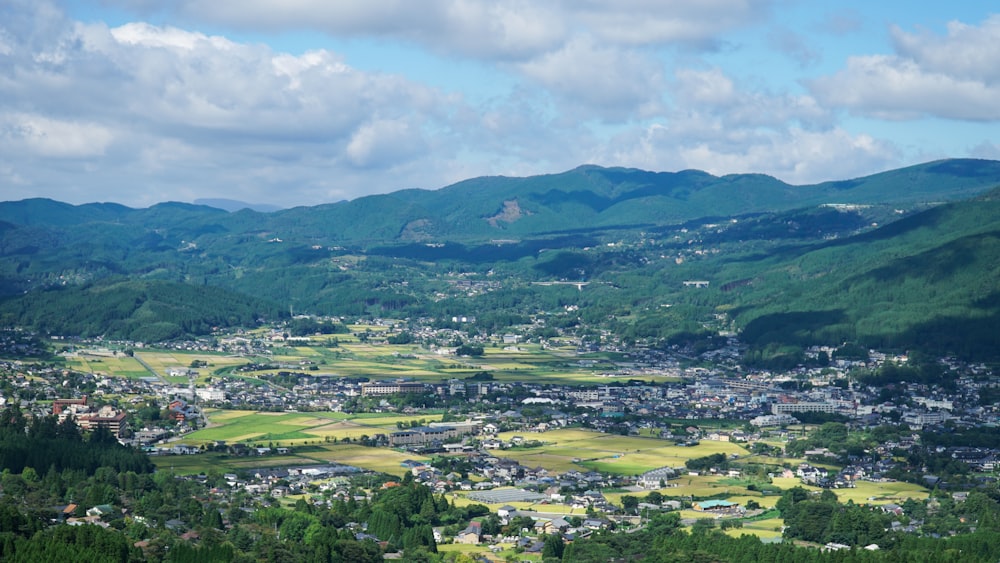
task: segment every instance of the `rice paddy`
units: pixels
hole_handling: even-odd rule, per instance
[[[527,441],[535,440],[543,442],[541,447],[504,450],[501,455],[517,460],[522,464],[530,467],[539,466],[558,471],[581,470],[594,470],[621,475],[635,476],[663,466],[682,467],[687,460],[718,453],[746,455],[747,451],[735,443],[707,441],[692,447],[680,447],[655,438],[606,434],[580,429],[560,429],[538,434],[519,434]],[[498,436],[502,440],[510,440],[516,433],[505,433]]]
[[[385,434],[398,430],[397,423],[409,424],[413,421],[426,423],[440,421],[442,414],[400,415],[363,415],[348,418],[345,414],[328,412],[288,413],[260,412],[239,410],[205,409],[210,422],[208,427],[188,434],[179,443],[198,446],[223,441],[230,443],[245,442],[289,446],[326,443],[360,439],[364,436],[372,437],[376,434]]]

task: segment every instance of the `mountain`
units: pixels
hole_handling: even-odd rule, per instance
[[[653,172],[632,169],[583,166],[563,173],[522,178],[486,177],[467,180],[438,190],[405,190],[383,195],[370,196],[334,205],[292,209],[271,215],[274,228],[290,219],[312,234],[346,242],[470,240],[540,236],[580,229],[612,230],[678,223],[702,217],[778,211],[825,203],[905,205],[930,201],[946,201],[969,197],[1000,183],[1000,161],[958,159],[933,162],[856,179],[796,187],[761,174],[741,174],[718,177],[701,171]]]
[[[131,209],[112,204],[91,204],[76,206],[40,199],[0,203],[0,220],[20,225],[62,226],[93,222],[147,225],[154,210],[168,205],[173,210],[199,211],[202,220],[211,215],[211,229],[236,235],[269,232],[281,237],[330,244],[383,244],[387,242],[488,241],[492,239],[549,236],[568,231],[593,230],[609,231],[680,223],[698,218],[780,211],[827,203],[912,205],[921,202],[948,201],[970,197],[1000,183],[1000,161],[957,159],[927,163],[855,179],[794,187],[767,175],[737,174],[718,177],[701,171],[653,172],[632,169],[583,166],[563,173],[522,178],[494,177],[475,178],[436,190],[405,190],[343,202],[262,213],[244,208],[228,215],[218,215],[221,209],[185,204],[160,204],[148,209]]]
[[[1000,213],[1000,200],[993,196],[936,206],[856,236],[802,246],[781,246],[754,264],[733,260],[724,265],[718,274],[745,281],[727,299],[748,343],[760,347],[776,344],[804,345],[852,341],[878,349],[915,347],[937,353],[952,353],[967,357],[981,357],[1000,349]]]
[[[562,311],[547,318],[548,326],[584,331],[600,328],[625,338],[668,341],[705,339],[722,328],[737,328],[762,358],[774,358],[812,344],[850,341],[878,347],[917,347],[978,357],[991,348],[990,334],[1000,334],[997,317],[998,241],[1000,162],[964,159],[939,161],[849,180],[794,187],[762,174],[715,176],[700,171],[660,172],[585,166],[559,174],[523,178],[479,177],[437,190],[407,190],[345,202],[262,213],[247,208],[232,212],[206,205],[163,203],[141,210],[108,203],[76,206],[44,199],[0,203],[0,297],[0,321],[53,331],[79,332],[92,316],[86,333],[189,335],[262,317],[278,318],[284,310],[330,315],[447,318],[475,311],[480,331],[506,330],[541,311]],[[218,307],[184,308],[184,302],[230,304],[239,312],[230,320]],[[692,289],[684,281],[709,280],[709,288]],[[551,285],[553,281],[589,282],[586,287]],[[113,318],[94,312],[114,309]]]
[[[197,199],[192,202],[196,205],[202,205],[221,209],[232,212],[248,209],[263,213],[268,213],[282,209],[280,206],[265,204],[254,204],[232,199],[218,198],[212,198],[208,199]]]

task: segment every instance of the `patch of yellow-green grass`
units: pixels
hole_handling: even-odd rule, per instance
[[[896,481],[883,483],[867,481],[858,481],[855,488],[835,489],[833,491],[841,502],[852,500],[856,504],[870,504],[879,505],[893,503],[900,503],[910,498],[922,500],[930,496],[927,489],[915,484]]]
[[[776,495],[762,496],[758,494],[755,495],[751,494],[749,495],[739,495],[728,497],[726,500],[745,506],[748,501],[752,500],[758,503],[763,508],[774,508],[775,505],[780,498],[780,496]]]
[[[564,515],[575,515],[586,516],[586,509],[580,508],[573,508],[569,505],[558,503],[524,502],[512,502],[486,503],[468,498],[468,492],[460,491],[449,493],[448,499],[453,502],[456,507],[463,507],[471,505],[483,505],[488,507],[494,512],[502,506],[509,505],[519,510],[524,511]]]
[[[782,535],[781,530],[784,524],[782,518],[772,518],[763,520],[743,522],[743,528],[731,528],[723,532],[732,537],[739,537],[742,535],[752,535],[762,539],[769,539],[780,538]]]
[[[340,422],[330,423],[309,429],[309,434],[312,434],[324,440],[329,439],[345,440],[346,439],[358,439],[364,436],[371,436],[375,433],[371,427],[363,426],[357,424],[353,422],[342,421]]]
[[[309,433],[309,429],[330,424],[328,419],[301,413],[242,412],[242,416],[232,416],[226,411],[213,411],[209,414],[211,423],[209,427],[193,432],[184,437],[182,443],[198,445],[223,440],[229,442],[236,442],[248,440],[263,442],[276,442],[283,445],[298,444],[320,439],[320,437]]]
[[[210,423],[221,423],[228,420],[241,417],[255,413],[257,411],[247,410],[235,410],[225,409],[207,408],[203,410],[205,414],[209,419]]]
[[[153,376],[135,358],[124,355],[114,356],[98,356],[82,354],[66,359],[66,366],[73,370],[112,377],[129,377],[136,378]]]
[[[920,499],[925,499],[930,495],[927,489],[915,484],[895,481],[885,482],[857,481],[855,488],[836,489],[832,490],[841,502],[853,501],[857,504],[872,504],[877,505],[902,502],[909,498]],[[783,489],[787,489],[798,486],[811,491],[822,491],[820,488],[803,484],[798,478],[774,478],[771,483]]]
[[[776,501],[778,497],[763,497],[755,496],[743,487],[723,484],[725,477],[717,476],[683,476],[669,480],[667,487],[655,490],[667,498],[703,498],[724,495],[733,502],[744,502],[752,498],[764,507]],[[614,504],[621,505],[621,496],[630,495],[642,498],[652,491],[641,491],[637,492],[626,492],[604,493],[605,497]]]
[[[747,451],[738,444],[725,442],[705,442],[693,447],[678,447],[657,438],[632,436],[628,437],[580,429],[559,429],[543,433],[501,433],[498,438],[508,442],[514,435],[520,435],[527,441],[539,441],[544,444],[540,447],[503,450],[495,455],[515,459],[524,464],[534,466],[539,465],[549,470],[564,471],[577,467],[627,475],[637,475],[649,470],[665,466],[683,466],[687,460],[717,453],[747,455]]]
[[[313,465],[320,462],[309,458],[295,455],[254,457],[235,457],[217,453],[206,453],[191,455],[172,455],[154,456],[150,458],[160,471],[172,471],[178,474],[197,474],[215,472],[222,473],[255,468],[306,465]]]
[[[723,484],[724,477],[707,475],[689,476],[683,475],[669,481],[667,489],[659,489],[663,495],[678,497],[698,497],[703,498],[723,494],[745,495],[747,490],[743,487],[734,487]]]
[[[706,518],[711,519],[716,519],[716,514],[707,513],[702,511],[698,511],[691,509],[683,509],[677,512],[681,519],[702,519]]]
[[[353,444],[337,444],[319,446],[319,451],[308,452],[310,457],[321,461],[339,463],[388,474],[400,476],[406,471],[400,464],[404,461],[410,459],[424,462],[429,461],[428,457],[415,454],[398,452],[394,450],[383,448],[371,448]]]

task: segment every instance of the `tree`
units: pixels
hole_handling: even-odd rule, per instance
[[[547,558],[551,557],[561,559],[565,549],[564,543],[559,533],[546,535],[544,539],[542,554],[543,558]]]
[[[621,498],[623,508],[627,513],[636,515],[639,503],[639,498],[631,495],[623,495]]]

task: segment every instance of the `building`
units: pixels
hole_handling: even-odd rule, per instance
[[[658,489],[664,487],[668,481],[668,478],[674,477],[676,473],[671,467],[663,467],[646,472],[637,479],[637,484],[645,489]]]
[[[389,436],[389,442],[391,447],[405,446],[410,445],[421,445],[430,444],[436,442],[441,442],[459,435],[458,430],[453,427],[447,426],[432,427],[428,426],[412,428],[391,433]]]
[[[64,411],[71,407],[87,407],[88,398],[85,394],[81,399],[55,399],[52,404],[52,414],[59,416],[59,415],[63,415]],[[59,421],[62,421],[66,416],[61,416]]]
[[[829,402],[798,402],[796,403],[776,403],[772,405],[772,414],[777,415],[795,413],[811,412],[832,413],[837,412],[837,405]]]
[[[204,401],[225,401],[225,390],[214,388],[198,388],[194,391],[198,398]]]
[[[738,510],[740,506],[739,504],[723,500],[714,500],[708,500],[696,502],[692,504],[692,508],[696,511],[713,512],[730,512]]]
[[[90,413],[84,413],[74,416],[74,420],[81,429],[89,430],[93,430],[99,427],[107,428],[110,433],[117,438],[121,438],[126,425],[126,413],[116,410],[110,406],[104,406],[96,412]]]
[[[787,414],[775,414],[771,415],[764,415],[758,416],[750,420],[751,424],[758,427],[769,427],[787,425],[799,424],[799,420],[792,416]]]
[[[424,383],[404,382],[370,382],[361,384],[361,392],[362,396],[374,396],[398,394],[413,393],[422,393],[426,390]]]

